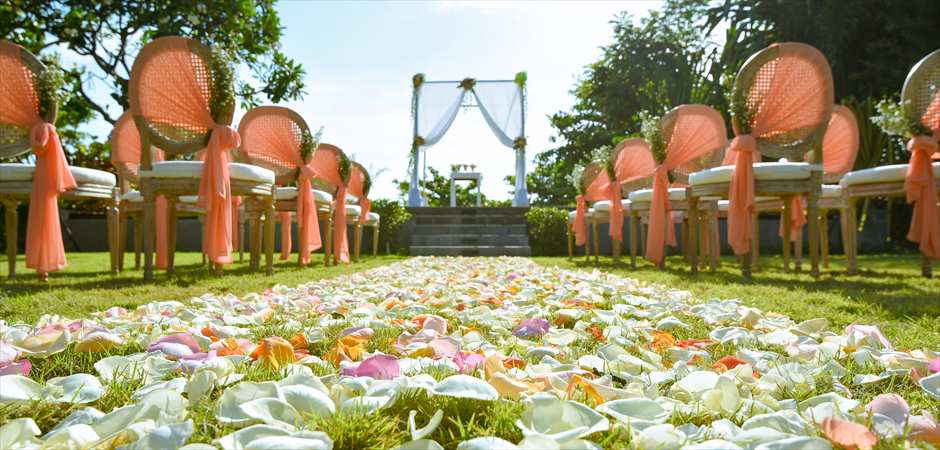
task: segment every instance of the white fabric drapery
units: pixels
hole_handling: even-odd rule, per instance
[[[524,140],[518,141],[524,138],[524,99],[523,86],[513,81],[477,81],[469,91],[473,96],[486,122],[502,144],[516,150],[516,167],[515,194],[512,206],[528,206],[528,197],[525,181],[525,151]],[[415,160],[412,169],[412,180],[409,192],[409,206],[423,206],[425,202],[421,197],[418,185],[418,159],[425,150],[439,141],[452,125],[469,90],[463,88],[461,80],[451,82],[423,82],[415,86],[415,119],[414,129],[415,145],[413,149]]]
[[[432,83],[425,83],[417,88],[417,135],[423,139],[423,146],[431,146],[437,143],[444,135],[450,127],[459,111],[466,92],[460,86],[459,82],[436,82]]]
[[[523,136],[522,97],[521,89],[516,83],[496,82],[477,82],[472,92],[486,122],[502,144],[510,148],[514,148],[516,139]]]

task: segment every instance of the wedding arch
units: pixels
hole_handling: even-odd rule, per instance
[[[413,139],[411,151],[411,179],[408,196],[408,205],[412,207],[425,206],[419,187],[419,161],[423,151],[437,143],[449,129],[461,108],[478,106],[488,125],[501,143],[516,152],[515,184],[512,207],[527,207],[529,203],[525,180],[525,122],[526,102],[525,98],[526,72],[520,72],[511,80],[478,80],[471,78],[455,81],[427,81],[422,73],[413,76],[412,114],[413,120]]]

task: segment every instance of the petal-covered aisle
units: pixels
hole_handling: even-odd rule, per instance
[[[0,448],[258,448],[323,449],[371,446],[431,449],[666,448],[859,448],[940,444],[940,428],[934,415],[940,402],[940,349],[896,349],[874,324],[861,323],[835,330],[824,317],[797,323],[784,316],[747,307],[741,300],[695,299],[688,293],[599,272],[578,272],[540,266],[523,258],[414,258],[396,264],[295,287],[277,286],[260,294],[154,302],[129,311],[117,306],[87,319],[45,315],[37,324],[0,324]]]

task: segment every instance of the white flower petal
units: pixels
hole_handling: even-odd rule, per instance
[[[493,450],[497,449],[504,450],[514,450],[519,448],[515,444],[497,437],[480,437],[461,442],[457,447],[457,450]]]
[[[496,400],[499,396],[498,392],[488,383],[479,378],[466,375],[454,375],[444,379],[433,388],[433,394],[460,398],[466,398],[491,401]]]
[[[260,421],[266,424],[283,428],[290,430],[294,430],[301,422],[300,414],[295,408],[285,401],[278,398],[259,398],[240,405],[240,407],[246,416]]]
[[[216,419],[221,425],[225,425],[238,427],[245,426],[251,423],[253,419],[244,413],[240,407],[243,404],[255,399],[264,398],[276,398],[280,396],[278,384],[271,382],[242,382],[226,389],[222,394],[218,401],[218,405],[216,411]]]
[[[937,400],[940,400],[940,371],[930,376],[919,379],[919,384],[921,387],[928,395]]]
[[[19,375],[5,375],[0,377],[0,405],[18,402],[26,402],[36,400],[41,400],[45,397],[43,386],[29,378]]]
[[[51,400],[57,402],[85,404],[98,400],[105,393],[105,389],[97,378],[91,375],[82,373],[63,377],[58,377],[47,381],[47,387],[54,386],[57,392],[61,388],[61,393]]]
[[[0,449],[11,449],[27,447],[37,443],[36,436],[40,435],[41,431],[32,418],[19,418],[10,421],[2,426],[0,426]]]
[[[666,422],[673,412],[664,408],[661,403],[644,398],[630,398],[611,401],[598,405],[595,409],[600,412],[607,414],[629,425],[634,422],[647,422],[653,424],[660,424]]]

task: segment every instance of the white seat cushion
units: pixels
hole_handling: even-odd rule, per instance
[[[822,185],[822,191],[821,198],[836,198],[841,197],[841,185]]]
[[[70,166],[69,169],[75,181],[79,184],[114,187],[117,180],[114,174],[101,170]],[[4,163],[0,165],[0,181],[31,181],[35,170],[35,166],[31,164]]]
[[[594,210],[593,208],[589,208],[586,212],[585,216],[587,217],[585,218],[591,218],[594,214]],[[569,214],[569,221],[573,221],[574,220],[576,215],[576,211],[570,211]]]
[[[164,161],[153,163],[152,170],[146,171],[141,171],[141,177],[158,178],[198,178],[202,176],[203,165],[203,161]],[[273,171],[257,166],[240,163],[229,163],[229,171],[231,179],[256,182],[266,184],[274,184],[275,175]]]
[[[141,192],[136,190],[132,190],[125,193],[120,197],[121,201],[128,202],[143,202],[143,198]]]
[[[599,212],[609,212],[611,207],[611,202],[607,200],[603,200],[601,201],[595,202],[593,206],[593,210]],[[627,199],[622,199],[621,204],[624,209],[629,208],[631,204],[631,200]]]
[[[822,171],[821,165],[798,162],[765,162],[753,164],[755,180],[803,180],[809,178],[813,170]],[[689,185],[698,185],[731,182],[734,165],[727,165],[692,173],[689,177]]]
[[[728,211],[730,206],[730,201],[728,200],[719,200],[718,203],[718,210],[721,211]]]
[[[359,198],[351,195],[347,195],[346,198],[346,203],[349,204],[358,204],[359,202]]]
[[[634,191],[629,194],[629,200],[632,202],[651,202],[653,190],[651,189],[644,189],[640,190]],[[686,197],[686,188],[669,188],[669,200],[684,200]]]
[[[278,187],[276,191],[276,200],[289,200],[297,198],[298,194],[298,188],[291,186],[289,187]],[[316,189],[312,189],[314,196],[315,202],[320,203],[332,203],[332,195]]]
[[[839,184],[844,187],[854,185],[904,181],[910,164],[896,164],[849,172],[843,176]],[[940,177],[940,162],[936,162],[932,164],[935,177]]]
[[[373,212],[369,212],[369,213],[366,220],[366,224],[369,225],[374,225],[378,223],[380,219],[380,215],[377,213]]]
[[[361,213],[361,207],[357,205],[353,205],[347,204],[346,207],[346,211],[347,217],[358,217]]]
[[[143,198],[141,193],[137,190],[132,190],[125,193],[121,196],[121,201],[126,202],[143,202]],[[179,203],[188,203],[194,204],[198,202],[198,196],[194,195],[187,195],[185,196],[181,196],[177,198]]]

